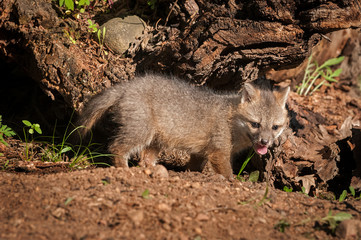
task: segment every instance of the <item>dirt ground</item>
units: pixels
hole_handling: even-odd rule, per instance
[[[310,197],[298,192],[288,193],[267,187],[267,183],[256,183],[236,181],[232,182],[225,181],[220,175],[209,175],[193,172],[177,172],[169,171],[169,177],[156,175],[159,169],[147,169],[136,167],[125,169],[111,167],[79,171],[48,174],[31,174],[0,172],[0,222],[0,239],[266,239],[338,239],[329,228],[328,223],[322,223],[321,218],[326,217],[331,210],[333,214],[344,212],[351,213],[354,219],[361,219],[361,202],[356,200],[342,202],[323,200]]]

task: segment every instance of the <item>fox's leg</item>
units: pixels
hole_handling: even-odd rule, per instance
[[[220,150],[212,150],[208,152],[208,160],[210,161],[213,168],[215,172],[221,174],[226,178],[230,180],[233,179],[233,171],[231,165],[230,154]]]
[[[191,153],[189,162],[187,164],[186,168],[190,170],[191,171],[202,171],[207,161],[207,160],[204,155],[198,154],[192,154]]]
[[[127,145],[123,144],[119,144],[118,142],[114,141],[109,147],[109,149],[110,153],[114,155],[113,165],[116,167],[121,167],[128,168],[128,160],[130,156],[130,153],[132,149],[134,146]]]
[[[140,152],[141,158],[145,158],[146,162],[152,162],[157,156],[159,151],[155,147],[148,145],[153,142],[153,135],[148,126],[144,126],[144,121],[143,126],[139,124],[135,126],[137,122],[130,122],[129,124],[120,128],[119,133],[114,139],[110,145],[109,150],[114,156],[114,166],[119,167],[128,167],[128,161],[132,154],[136,154]],[[140,128],[144,131],[139,131]]]
[[[147,147],[141,151],[140,156],[140,160],[139,165],[144,167],[155,166],[157,162],[158,156],[158,155],[160,151],[158,148],[149,146],[151,147]]]

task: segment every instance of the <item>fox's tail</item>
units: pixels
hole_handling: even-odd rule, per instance
[[[116,104],[120,97],[122,92],[119,86],[113,87],[104,91],[90,100],[85,108],[81,113],[76,125],[79,126],[80,135],[85,136],[96,123],[112,106]]]

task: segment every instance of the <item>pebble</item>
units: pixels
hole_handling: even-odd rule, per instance
[[[199,213],[196,217],[196,220],[199,221],[208,221],[210,219],[209,216],[203,213]]]
[[[169,176],[168,170],[162,165],[157,165],[154,167],[153,174],[152,172],[151,177],[156,178],[168,178]]]
[[[119,54],[123,54],[129,47],[132,42],[135,42],[136,38],[142,36],[142,32],[143,32],[146,26],[145,22],[142,19],[135,15],[131,15],[123,18],[114,18],[110,20],[101,26],[100,29],[106,28],[105,38],[103,39],[105,44],[114,51]]]
[[[162,211],[167,211],[167,212],[171,211],[172,207],[171,209],[171,205],[170,207],[169,205],[164,203],[160,203],[159,205],[158,203],[158,209]]]
[[[153,173],[152,172],[151,170],[147,168],[147,169],[144,170],[144,173],[149,176]]]
[[[135,226],[139,226],[143,220],[144,218],[144,212],[141,210],[132,210],[127,213],[129,214],[127,214],[130,219],[134,224]]]
[[[198,227],[196,227],[195,230],[196,233],[200,235],[202,234],[202,229]]]

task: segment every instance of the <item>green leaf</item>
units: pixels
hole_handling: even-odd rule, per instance
[[[260,175],[259,171],[254,171],[250,173],[249,180],[251,182],[257,182],[259,178],[259,173]]]
[[[31,134],[35,133],[33,132],[35,131],[31,128],[27,131]]]
[[[86,4],[86,0],[80,0],[78,3],[79,6],[82,6]]]
[[[351,219],[352,217],[352,215],[348,213],[344,212],[340,212],[335,215],[333,217],[336,222],[341,222],[345,220]]]
[[[329,82],[338,82],[338,80],[328,76],[324,76],[325,79]]]
[[[72,148],[68,146],[64,148],[60,151],[60,155],[61,154],[71,151],[72,149]]]
[[[59,5],[61,8],[64,4],[64,0],[59,0]]]
[[[340,202],[344,201],[347,195],[347,191],[345,189],[340,196],[339,198],[339,202]]]
[[[74,4],[73,0],[65,0],[65,5],[67,8],[68,9],[72,11],[74,11]]]
[[[39,124],[34,124],[34,129],[38,134],[42,134],[42,131]]]
[[[28,120],[22,120],[23,124],[29,127],[33,126],[32,125]]]
[[[351,186],[349,186],[349,189],[353,197],[355,197],[355,189]]]
[[[239,177],[242,172],[247,165],[250,160],[251,160],[255,153],[253,149],[251,149],[248,154],[246,160],[244,161],[238,174],[237,177]]]
[[[284,186],[283,191],[288,192],[292,192],[293,190],[293,188],[291,188],[293,187],[289,188],[286,186]]]
[[[65,206],[69,204],[74,198],[75,197],[68,197],[64,203]]]
[[[342,73],[342,69],[340,68],[336,70],[330,75],[333,77],[337,77]]]
[[[290,227],[290,225],[287,220],[281,220],[276,224],[274,225],[274,229],[278,229],[279,231],[283,233],[284,231],[285,233],[285,229],[289,227]]]
[[[342,57],[334,58],[330,59],[325,62],[321,65],[321,68],[323,68],[327,66],[332,66],[340,63],[344,60],[344,56],[340,56]]]
[[[145,199],[149,199],[150,198],[149,194],[149,190],[147,189],[142,193],[142,197]]]
[[[6,140],[3,139],[3,137],[0,133],[0,142],[6,146],[8,146],[8,143],[4,141]]]

